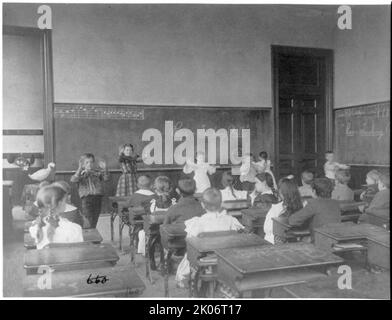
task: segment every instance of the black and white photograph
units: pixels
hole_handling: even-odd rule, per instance
[[[2,202],[2,275],[2,299],[150,300],[154,306],[143,311],[148,315],[173,315],[180,318],[191,311],[175,305],[176,300],[223,300],[225,305],[196,305],[193,314],[240,314],[245,300],[325,300],[390,300],[390,139],[391,3],[386,1],[341,3],[237,1],[154,2],[104,2],[2,2]],[[160,300],[173,304],[172,310],[159,304]]]

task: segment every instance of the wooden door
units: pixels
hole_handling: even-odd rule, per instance
[[[325,151],[329,146],[329,131],[327,125],[327,118],[331,114],[327,89],[327,58],[324,54],[320,55],[318,49],[301,49],[291,48],[291,50],[278,50],[274,52],[275,109],[276,141],[276,152],[277,176],[281,177],[291,174],[295,175],[299,183],[302,170],[308,169],[321,176],[323,169]]]

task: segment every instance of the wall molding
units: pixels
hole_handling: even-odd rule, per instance
[[[44,134],[44,130],[42,129],[7,129],[3,130],[3,135],[20,135],[24,136],[37,135],[42,135]]]

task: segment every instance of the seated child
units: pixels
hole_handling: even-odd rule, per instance
[[[335,200],[331,199],[331,195],[333,187],[332,182],[326,178],[316,178],[313,183],[314,195],[314,199],[309,199],[305,207],[289,216],[289,224],[293,226],[303,226],[309,223],[309,228],[311,232],[312,243],[314,241],[313,230],[326,224],[341,222],[341,217],[339,203]]]
[[[255,182],[255,189],[249,196],[251,200],[251,204],[253,208],[259,208],[266,212],[271,208],[272,204],[277,203],[278,201],[276,193],[273,187],[273,181],[272,177],[269,173],[265,172],[266,173],[260,173],[256,175]]]
[[[154,184],[153,188],[155,192],[150,202],[150,206],[145,209],[148,214],[154,214],[160,211],[166,211],[175,203],[175,199],[170,197],[172,189],[171,186],[171,182],[169,178],[165,176],[159,176],[154,180]],[[138,234],[139,243],[138,244],[138,253],[145,254],[145,230],[140,230]],[[151,251],[150,258],[153,258],[153,254],[155,250],[156,245],[160,245],[159,230],[157,230],[151,238]],[[156,269],[154,263],[152,263],[151,269]],[[150,261],[155,261],[154,259]]]
[[[201,233],[208,232],[237,230],[238,231],[245,228],[238,222],[237,218],[227,215],[226,211],[221,209],[222,199],[220,191],[214,188],[210,188],[205,190],[202,197],[202,206],[207,212],[200,217],[194,217],[185,221],[185,230],[187,233],[187,237],[196,237]],[[189,276],[190,270],[189,262],[186,254],[178,267],[176,277],[177,283],[180,287]]]
[[[37,218],[39,214],[39,210],[38,208],[37,201],[33,201],[35,202],[30,206],[25,206],[25,210],[26,212],[30,217]],[[51,184],[47,181],[42,181],[39,185],[38,190],[39,190],[44,187],[49,185]]]
[[[66,204],[65,211],[60,215],[65,218],[66,218],[70,221],[79,224],[83,229],[83,227],[85,223],[82,216],[79,211],[76,207],[72,205],[71,200],[71,186],[65,181],[58,181],[51,184],[53,185],[61,187],[66,193]]]
[[[222,197],[222,201],[239,200],[248,198],[247,197],[247,191],[243,191],[235,190],[233,186],[234,181],[234,177],[232,176],[230,172],[224,172],[222,176],[222,184],[224,188],[224,189],[221,190]]]
[[[171,198],[172,194],[172,189],[171,182],[169,178],[165,176],[159,176],[155,179],[153,188],[155,192],[152,201],[151,199],[150,213],[153,213],[157,211],[165,211],[174,204],[176,203],[176,198]]]
[[[30,234],[35,240],[38,249],[43,249],[48,243],[75,243],[84,241],[81,226],[61,216],[64,212],[66,205],[66,192],[61,187],[54,185],[50,185],[40,189],[37,195],[37,203],[40,211],[40,215],[33,223],[29,230]]]
[[[128,198],[127,205],[129,207],[143,207],[147,209],[146,212],[147,214],[149,211],[150,204],[155,194],[151,189],[151,180],[149,176],[145,175],[142,175],[138,177],[137,182],[137,191]]]
[[[314,178],[314,177],[313,173],[307,170],[304,170],[301,175],[302,185],[298,189],[301,197],[313,197],[313,189],[312,185]]]
[[[276,204],[272,204],[271,208],[268,212],[264,224],[264,229],[265,235],[264,239],[273,244],[275,244],[275,237],[273,233],[273,223],[272,218],[278,217],[282,215],[289,216],[293,214],[303,208],[303,205],[301,199],[297,186],[291,179],[284,178],[279,181],[279,185],[278,190],[279,194],[280,202]]]
[[[353,201],[354,199],[354,193],[347,185],[350,180],[351,176],[348,170],[344,170],[340,169],[336,171],[335,178],[335,185],[331,198],[337,200],[348,200]]]
[[[378,211],[384,211],[385,215],[389,215],[390,201],[390,174],[384,174],[380,176],[378,183],[378,188],[379,192],[375,195],[373,199],[368,206],[362,206],[358,208],[365,213],[360,216],[359,221],[362,222],[366,222],[368,218],[366,214],[368,212],[372,212],[373,210]]]
[[[381,174],[376,170],[372,169],[374,170],[369,171],[366,176],[366,190],[360,194],[360,200],[365,201],[370,204],[371,201],[375,195],[378,191],[378,182]]]
[[[181,197],[177,203],[172,206],[168,209],[164,222],[165,225],[171,224],[176,225],[183,231],[185,228],[184,220],[185,221],[192,218],[196,216],[201,216],[204,212],[200,202],[194,196],[196,188],[196,184],[194,180],[190,178],[179,180],[178,185],[178,191]]]

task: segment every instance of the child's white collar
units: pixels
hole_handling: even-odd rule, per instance
[[[147,196],[155,195],[153,194],[155,193],[150,190],[144,189],[140,189],[135,192],[135,193]]]

